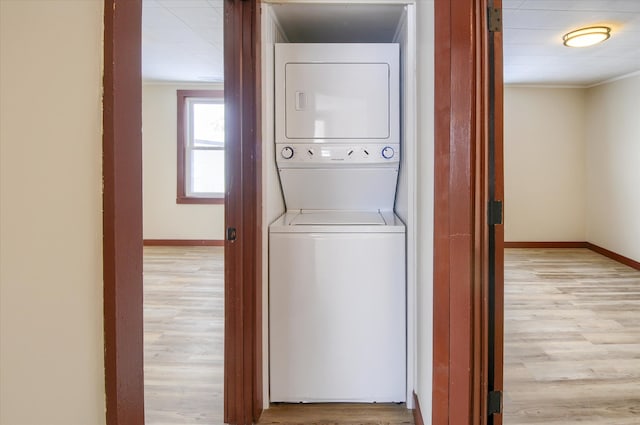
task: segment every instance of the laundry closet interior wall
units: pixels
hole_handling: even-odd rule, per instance
[[[416,129],[417,125],[416,44],[416,4],[412,1],[390,1],[312,2],[300,0],[294,1],[263,2],[262,7],[262,119],[263,243],[263,373],[265,409],[269,407],[269,387],[268,258],[268,226],[286,211],[275,162],[276,155],[275,146],[274,43],[398,43],[400,47],[400,109],[401,159],[394,212],[404,221],[406,228],[407,330],[407,407],[413,408],[413,394],[418,386],[416,382],[418,372],[416,366],[417,338],[416,322],[417,242],[417,200],[420,190],[417,178],[418,148]],[[431,388],[429,382],[421,382],[421,404],[428,404],[424,410],[430,411]],[[429,353],[421,353],[422,368],[431,368],[430,344],[426,344]],[[423,129],[429,134],[425,141],[429,155],[432,150],[432,127]],[[428,0],[419,6],[428,9],[426,16],[432,16],[433,2]],[[429,97],[425,103],[432,101],[432,80],[427,84]],[[423,286],[422,291],[430,290],[431,279]],[[426,314],[431,316],[431,305],[421,306],[430,310]],[[426,53],[432,52],[432,45],[427,45]],[[432,180],[432,171],[425,170],[430,174],[427,182]],[[433,36],[427,30],[429,41]],[[432,209],[432,200],[427,203]],[[426,118],[425,123],[433,122]],[[430,103],[428,110],[432,111]]]

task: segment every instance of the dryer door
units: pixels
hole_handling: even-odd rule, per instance
[[[285,93],[286,133],[287,139],[374,139],[385,140],[390,138],[390,69],[388,63],[287,63],[285,67],[286,81]]]

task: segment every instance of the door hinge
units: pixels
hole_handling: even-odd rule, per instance
[[[232,242],[236,240],[237,238],[237,233],[236,228],[232,227],[228,227],[227,230],[227,240]]]
[[[489,7],[488,10],[488,28],[490,32],[502,32],[502,12],[501,8]]]
[[[497,414],[502,413],[502,391],[490,391],[488,394],[488,415]]]
[[[488,225],[496,225],[503,224],[503,210],[502,201],[496,200],[492,200],[494,201],[489,201],[488,208]]]

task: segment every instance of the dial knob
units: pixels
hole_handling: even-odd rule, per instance
[[[387,146],[383,148],[381,153],[383,158],[388,159],[390,159],[394,157],[395,152],[393,148],[389,146]]]
[[[287,146],[281,150],[281,156],[285,159],[290,159],[293,157],[294,153],[293,147]]]

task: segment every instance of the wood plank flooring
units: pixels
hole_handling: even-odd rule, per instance
[[[170,425],[193,424],[222,425],[223,421],[223,269],[223,247],[144,247],[144,333],[145,355],[145,405],[146,425]],[[290,405],[273,405],[260,420],[260,424],[330,424],[334,425],[375,424],[413,424],[412,412],[403,405],[389,404],[344,404]]]
[[[259,424],[297,425],[302,424],[325,425],[390,425],[413,424],[412,411],[407,409],[404,404],[353,404],[332,403],[328,404],[275,404],[265,411],[260,419]]]
[[[224,268],[222,247],[144,247],[144,340],[145,406],[146,425],[167,425],[196,424],[223,425],[223,382]]]
[[[549,425],[613,425],[640,424],[640,272],[586,249],[507,249],[505,253],[505,405],[504,425],[544,424]]]
[[[585,249],[510,249],[505,252],[505,425],[559,424],[621,425],[640,424],[640,272],[634,270]],[[219,247],[146,247],[144,252],[145,376],[146,425],[223,424],[223,249]],[[261,417],[260,424],[412,424],[411,412],[401,405],[275,405]]]

